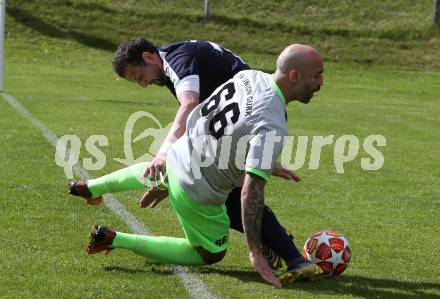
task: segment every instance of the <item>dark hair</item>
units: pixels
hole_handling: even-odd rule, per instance
[[[120,44],[116,50],[114,59],[112,63],[114,71],[122,78],[125,69],[127,65],[131,64],[135,65],[139,65],[144,63],[142,56],[142,52],[148,52],[153,53],[157,52],[156,46],[149,41],[141,37],[131,39],[126,42]]]

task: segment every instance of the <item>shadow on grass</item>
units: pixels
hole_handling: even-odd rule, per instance
[[[46,22],[27,11],[19,8],[13,8],[7,7],[6,12],[18,22],[25,26],[30,28],[40,33],[50,37],[58,38],[63,39],[70,38],[86,46],[92,47],[103,50],[112,51],[112,52],[117,48],[118,44],[105,39],[71,29],[64,30]]]
[[[350,294],[354,296],[359,296],[365,298],[397,298],[402,299],[418,297],[419,298],[440,298],[440,284],[428,282],[418,282],[402,281],[390,279],[374,278],[360,276],[342,275],[340,276],[324,277],[316,281],[310,282],[298,282],[283,286],[283,288],[295,289],[299,289],[313,293],[320,294],[324,293],[329,294]],[[225,275],[237,278],[245,282],[250,281],[264,283],[258,274],[253,269],[245,270],[231,267],[218,266],[212,267],[194,268],[198,274],[218,274]],[[429,290],[437,294],[426,292]]]
[[[310,282],[296,282],[282,287],[285,289],[293,289],[302,290],[313,294],[344,295],[351,294],[349,295],[366,298],[396,298],[400,299],[419,298],[440,298],[440,284],[428,282],[419,282],[403,281],[391,279],[375,278],[359,276],[342,275],[338,277],[324,277],[316,281]],[[202,276],[205,274],[218,274],[235,278],[245,282],[253,282],[265,284],[259,275],[251,267],[247,270],[241,268],[221,265],[213,267],[190,267],[191,272]],[[148,270],[130,269],[120,267],[105,267],[105,271],[115,271],[132,274],[147,273],[153,272],[163,275],[173,275],[174,273],[170,267],[146,261],[146,266],[152,267]]]
[[[51,24],[34,15],[28,11],[17,7],[7,7],[6,10],[8,14],[21,24],[44,35],[55,38],[62,39],[72,39],[86,46],[96,48],[102,50],[113,52],[117,49],[118,44],[103,38],[97,37],[87,33],[81,32],[75,29],[62,29],[63,25],[60,26],[55,24]],[[115,13],[115,11],[103,7],[98,8],[107,14]],[[154,17],[160,18],[162,15],[147,14],[149,18]],[[274,70],[262,69],[263,72],[272,73]],[[70,6],[69,1],[67,1],[68,6]],[[92,8],[96,8],[94,4]],[[110,14],[108,18],[112,18]],[[182,15],[175,14],[181,17]]]
[[[440,298],[440,284],[430,283],[403,281],[388,279],[343,275],[339,277],[328,277],[312,283],[300,283],[288,286],[290,288],[300,289],[314,293],[343,294],[348,294],[365,298],[397,298],[401,299],[412,298]],[[429,290],[438,294],[426,292]]]
[[[288,33],[294,33],[301,36],[308,36],[312,35],[325,37],[330,36],[336,36],[344,38],[368,38],[373,37],[398,41],[405,40],[413,40],[428,39],[439,34],[438,28],[433,28],[429,30],[418,30],[402,28],[389,28],[372,30],[371,28],[361,29],[348,28],[316,27],[318,28],[297,24],[290,24],[278,21],[257,20],[244,16],[236,17],[221,15],[212,15],[209,23],[212,23],[236,28],[241,27],[251,30],[257,28],[270,32],[274,31]],[[70,37],[88,46],[92,46],[101,49],[114,51],[116,46],[113,42],[70,28],[75,22],[69,23],[67,17],[63,19],[62,24],[58,24],[59,26],[70,29],[62,30],[53,25],[46,22],[34,14],[19,7],[20,3],[16,3],[11,8],[10,4],[6,9],[8,14],[24,25],[44,34],[59,38],[63,38]],[[175,11],[158,11],[135,8],[125,8],[123,13],[127,14],[127,17],[134,18],[142,22],[146,20],[155,20],[160,22],[164,19],[181,20],[190,24],[198,23],[201,27],[205,22],[204,15],[179,13]],[[60,1],[59,5],[75,11],[81,15],[86,15],[91,12],[95,12],[102,15],[102,17],[107,23],[112,24],[116,15],[120,15],[121,11],[101,5],[97,3],[84,3],[78,4],[68,1]],[[270,53],[270,48],[266,50]]]
[[[134,269],[118,266],[104,266],[104,270],[110,272],[117,272],[127,274],[144,274],[159,273],[162,275],[170,276],[175,274],[172,269],[167,267],[168,266],[160,265],[146,265],[151,267],[148,269],[142,269],[138,268]]]

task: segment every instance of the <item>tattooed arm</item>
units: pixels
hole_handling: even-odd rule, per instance
[[[261,178],[249,172],[245,177],[241,195],[242,215],[243,227],[250,252],[256,253],[261,251],[261,224],[264,205],[264,187],[266,182]]]
[[[250,253],[250,258],[251,262],[254,267],[266,281],[277,287],[281,286],[279,281],[276,278],[267,263],[262,253],[261,246],[261,226],[264,203],[264,187],[266,183],[265,180],[251,173],[246,173],[241,194],[242,216],[243,226]]]

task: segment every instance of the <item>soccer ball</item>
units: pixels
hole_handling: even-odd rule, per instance
[[[338,232],[334,230],[322,230],[311,235],[306,242],[304,246],[303,254],[306,259],[318,265],[329,275],[335,275],[340,274],[345,271],[351,258],[351,249],[346,238]]]

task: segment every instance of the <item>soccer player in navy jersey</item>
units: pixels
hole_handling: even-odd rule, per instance
[[[227,251],[230,220],[225,203],[237,182],[244,178],[241,194],[242,220],[251,262],[262,278],[276,287],[281,287],[281,282],[291,282],[301,278],[313,279],[324,273],[320,267],[300,257],[283,272],[275,276],[268,264],[262,250],[262,237],[261,230],[264,212],[264,191],[267,180],[276,172],[276,166],[288,130],[286,112],[286,105],[294,100],[307,104],[323,84],[323,63],[320,54],[312,47],[293,43],[278,56],[276,73],[269,74],[253,70],[242,70],[216,89],[210,97],[199,105],[189,114],[185,132],[170,148],[167,154],[167,180],[160,181],[180,222],[186,238],[148,236],[124,233],[102,225],[94,225],[86,251],[90,254],[117,249],[127,249],[159,263],[197,266],[213,264],[222,260]],[[111,191],[114,185],[137,184],[135,179],[150,163],[144,162],[127,167],[100,178],[88,181],[93,194],[92,186],[100,186],[101,191]],[[200,163],[208,158],[213,158],[210,164]],[[150,200],[144,197],[140,202],[141,206]],[[223,152],[224,143],[229,150]]]
[[[144,176],[159,180],[159,172],[166,173],[165,162],[169,149],[185,132],[188,115],[197,105],[207,99],[216,88],[231,78],[240,71],[251,68],[237,55],[215,43],[206,41],[185,41],[172,43],[158,47],[143,38],[134,38],[120,45],[116,51],[113,63],[113,68],[118,75],[145,88],[151,84],[162,86],[166,86],[177,99],[180,105],[170,130],[156,157],[150,162],[144,172]],[[263,251],[270,267],[276,270],[281,268],[281,258],[285,261],[287,266],[294,265],[302,258],[295,245],[292,236],[280,225],[276,217],[269,207],[264,206],[262,219],[261,232]],[[84,197],[89,204],[99,204],[102,200],[102,194],[106,193],[145,188],[136,178],[127,179],[126,184],[121,180],[119,184],[109,183],[104,177],[99,180],[71,182],[70,187],[70,193]],[[230,228],[243,233],[240,196],[242,187],[237,187],[230,192],[226,202],[227,213],[230,220]],[[150,188],[142,198],[143,206],[155,206],[166,196],[164,191]],[[299,177],[279,164],[273,170],[272,175],[278,176],[288,180],[299,181]]]

